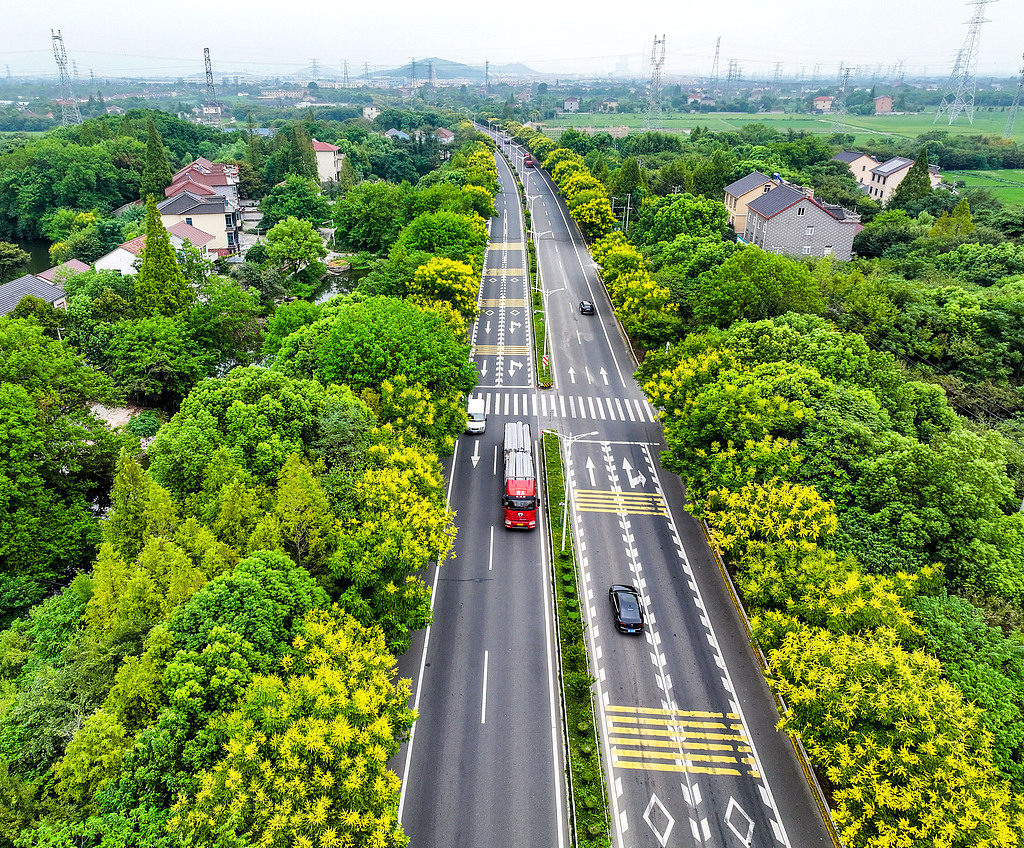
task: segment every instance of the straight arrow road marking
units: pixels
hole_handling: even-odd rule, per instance
[[[480,443],[478,439],[475,442],[474,452],[471,457],[472,465],[474,469],[476,468],[480,459],[479,451]]]
[[[595,472],[595,465],[592,458],[588,457],[587,461],[585,466],[589,474],[590,482],[591,487],[596,487]]]

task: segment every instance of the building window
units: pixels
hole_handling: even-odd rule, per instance
[[[190,216],[185,218],[185,223],[190,226],[194,225],[193,224],[193,220]]]
[[[234,218],[233,214],[226,214],[225,219],[226,227],[230,229],[234,226]]]
[[[771,185],[767,184],[763,186],[763,193],[766,193],[771,190]]]
[[[802,249],[802,253],[805,255],[810,255],[812,250],[811,246],[809,245],[805,245]]]
[[[811,225],[806,227],[806,229],[805,234],[809,236],[813,235],[814,233],[814,229],[815,229],[813,225]]]
[[[823,253],[824,256],[832,255],[833,251],[832,245],[825,245]]]
[[[797,216],[802,216],[804,215],[806,211],[805,207],[798,207],[797,212],[796,211]]]

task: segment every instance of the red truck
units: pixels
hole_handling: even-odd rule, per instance
[[[536,477],[533,456],[533,446],[529,424],[523,422],[510,422],[505,425],[504,442],[504,486],[502,500],[504,511],[504,523],[506,528],[534,529],[537,525],[537,492]]]

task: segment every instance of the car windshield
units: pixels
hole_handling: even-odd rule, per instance
[[[619,593],[620,611],[620,618],[625,623],[632,623],[637,624],[641,623],[640,609],[637,599],[632,594],[624,593]]]
[[[507,509],[512,510],[524,511],[533,510],[535,507],[535,499],[531,497],[525,498],[509,497],[507,501]]]
[[[474,421],[482,421],[486,419],[483,413],[477,413],[469,413],[469,420]]]

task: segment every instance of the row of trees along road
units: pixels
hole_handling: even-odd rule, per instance
[[[449,451],[465,419],[455,400],[474,385],[466,332],[487,235],[480,214],[492,211],[497,172],[487,143],[472,141],[423,187],[393,186],[407,217],[360,290],[321,305],[299,300],[278,306],[265,292],[217,275],[190,251],[175,256],[150,202],[144,263],[136,276],[86,272],[68,279],[68,314],[28,299],[0,323],[0,390],[11,461],[3,463],[4,530],[0,600],[7,628],[0,633],[0,844],[44,846],[306,844],[406,845],[397,820],[398,780],[386,764],[412,725],[407,682],[394,679],[394,655],[407,647],[410,631],[429,622],[429,592],[418,575],[426,563],[446,559],[455,533],[444,496],[437,451]],[[256,271],[291,280],[309,258],[310,221],[288,214],[273,226]],[[159,405],[145,420],[157,433],[141,459],[137,428],[110,430],[89,412],[90,402],[116,403],[124,393]],[[328,209],[340,217],[372,192],[365,186]]]
[[[1017,846],[1024,837],[1024,667],[1020,651],[1024,603],[1024,514],[1019,512],[1024,464],[1019,434],[1020,350],[1015,320],[1021,283],[1019,209],[1003,208],[982,195],[956,196],[913,185],[873,219],[859,239],[866,257],[850,263],[803,262],[737,244],[730,238],[719,184],[768,163],[786,165],[805,153],[804,173],[828,176],[834,148],[816,139],[768,140],[702,132],[684,142],[649,138],[652,165],[638,182],[641,199],[627,234],[584,228],[624,328],[647,351],[637,377],[663,419],[668,447],[662,461],[682,476],[694,514],[706,521],[744,596],[756,637],[768,658],[770,680],[789,705],[782,727],[802,739],[828,793],[844,842],[851,846],[937,843],[962,846]],[[511,128],[551,170],[572,208],[581,191],[605,203],[626,163],[611,171],[605,151],[563,149],[532,132]],[[715,173],[714,157],[733,156],[737,169],[691,193],[658,195],[659,174],[679,162],[679,176]],[[969,413],[984,408],[994,430]]]

